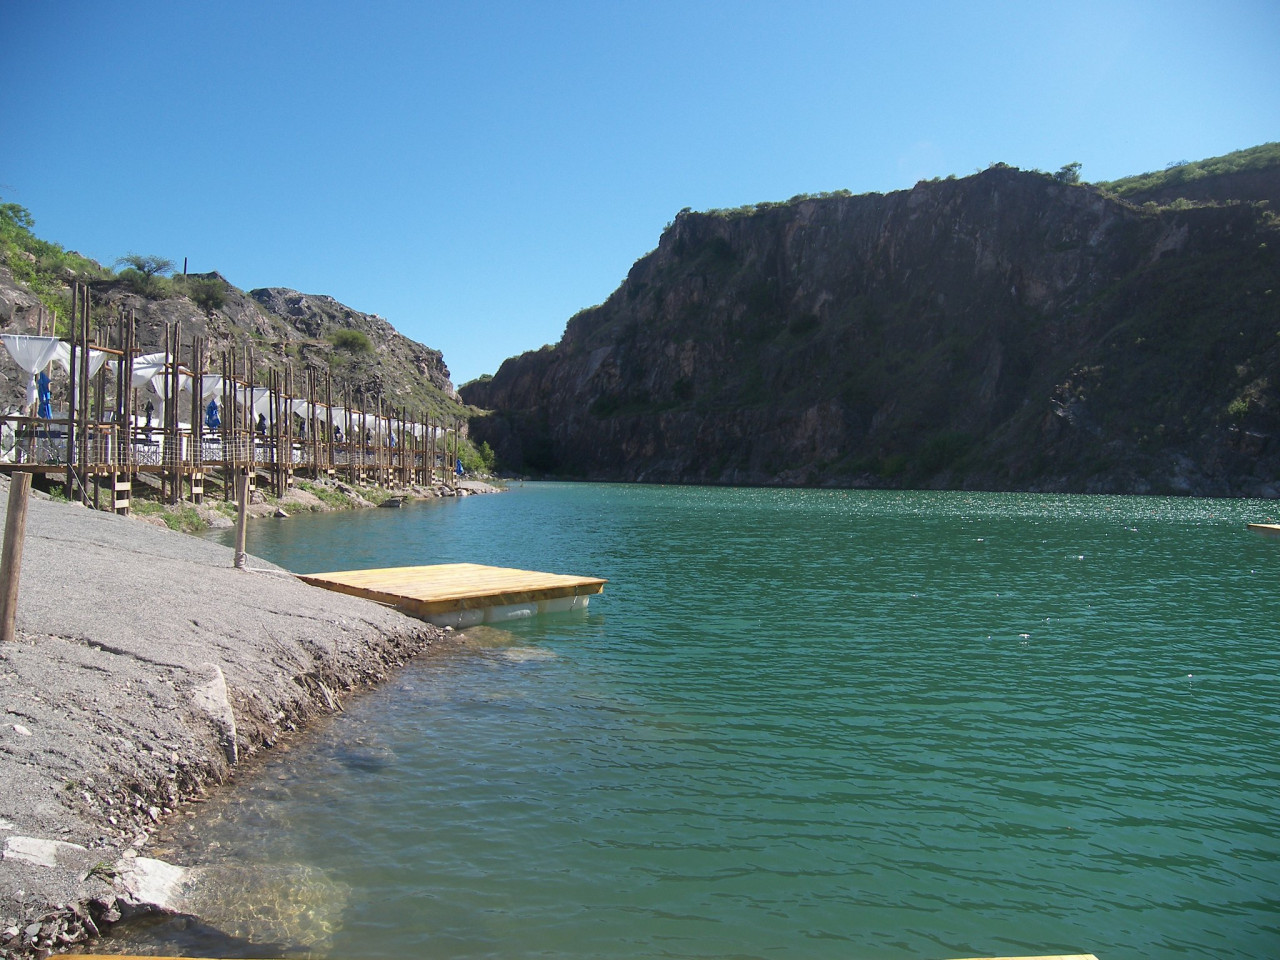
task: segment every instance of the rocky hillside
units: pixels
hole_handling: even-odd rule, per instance
[[[810,197],[734,211],[681,212],[606,303],[572,317],[559,344],[506,361],[494,377],[465,387],[464,400],[495,412],[472,422],[473,438],[487,440],[510,469],[571,477],[658,482],[1009,489],[1278,496],[1280,486],[1280,223],[1264,203],[1131,202],[1097,187],[998,165],[972,177],[927,182],[887,195]],[[1253,178],[1275,195],[1280,163]],[[1201,199],[1222,185],[1198,178]]]
[[[1152,203],[1167,205],[1183,202],[1215,203],[1248,202],[1267,202],[1273,211],[1280,212],[1280,177],[1276,174],[1280,163],[1280,141],[1206,160],[1173,164],[1161,171],[1138,175],[1096,185],[1105,191],[1137,204]]]
[[[94,322],[113,329],[120,312],[133,311],[137,322],[137,341],[142,353],[163,350],[166,327],[175,322],[181,327],[184,363],[193,337],[205,338],[210,372],[219,373],[223,350],[251,348],[260,383],[267,370],[292,366],[298,392],[305,391],[305,370],[332,371],[335,401],[372,405],[379,395],[385,403],[421,416],[464,415],[441,353],[409,339],[396,331],[386,319],[352,309],[331,298],[276,287],[243,292],[217,273],[150,277],[128,268],[117,275],[95,263],[36,238],[12,216],[13,205],[5,205],[9,217],[3,224],[3,260],[0,264],[0,333],[34,333],[41,313],[47,318],[58,312],[59,334],[65,336],[71,282],[89,283]],[[23,402],[28,376],[0,349],[0,405],[8,411]]]

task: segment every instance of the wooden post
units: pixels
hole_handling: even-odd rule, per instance
[[[238,569],[245,569],[246,563],[246,542],[247,510],[249,498],[249,475],[247,469],[237,472],[236,481],[236,492],[238,504],[234,566]]]
[[[284,445],[286,441],[285,430],[284,395],[284,378],[280,372],[273,369],[269,373],[271,394],[270,407],[272,415],[271,433],[273,438],[275,467],[274,478],[275,496],[282,497],[285,493],[285,480]]]
[[[89,348],[91,324],[90,301],[86,287],[84,315],[79,334],[79,355],[73,354],[73,363],[77,370],[75,381],[77,397],[75,408],[69,412],[68,449],[69,457],[72,444],[72,433],[76,439],[76,449],[75,462],[78,472],[82,504],[89,506],[88,477],[90,455],[89,440],[90,384],[89,369]]]
[[[332,478],[336,476],[335,465],[335,450],[333,412],[332,405],[333,401],[332,394],[332,373],[326,371],[326,441],[327,445],[326,468],[326,478]]]
[[[243,414],[247,427],[249,456],[248,460],[250,473],[256,478],[257,452],[257,432],[254,402],[255,381],[251,348],[246,344],[244,353],[246,381],[244,385],[244,394],[245,400]]]
[[[233,451],[228,441],[236,437],[237,407],[232,379],[234,375],[234,353],[229,364],[227,351],[223,350],[222,355],[222,422],[219,429],[223,484],[224,501],[228,501],[233,495],[234,480],[236,475],[232,467]]]
[[[65,492],[66,498],[70,501],[73,495],[74,469],[74,420],[76,368],[76,346],[80,312],[80,285],[75,283],[72,290],[72,308],[68,333],[71,343],[68,389],[68,424],[66,434],[67,446]]]
[[[24,471],[15,471],[11,476],[2,552],[0,556],[0,643],[9,642],[15,640],[15,625],[21,562],[32,473]]]
[[[311,449],[312,474],[314,479],[318,480],[320,475],[320,458],[318,434],[318,420],[316,408],[316,388],[315,367],[307,366],[308,388],[308,433],[305,439],[309,442]]]
[[[191,459],[190,490],[192,502],[198,504],[202,502],[203,486],[203,397],[204,363],[202,339],[198,335],[193,337],[191,348],[191,408],[190,415],[191,437]]]
[[[355,418],[355,413],[351,405],[351,396],[349,391],[344,402],[345,411],[344,418],[346,425],[344,432],[348,454],[348,474],[349,482],[354,485],[359,482],[358,467],[356,459],[356,442],[354,426]]]
[[[124,489],[130,497],[136,465],[134,422],[136,407],[136,390],[132,387],[133,361],[136,351],[136,318],[134,310],[130,309],[127,323],[120,372],[122,396],[121,409],[121,428],[123,435],[122,461],[124,478]],[[128,497],[121,510],[121,486],[119,481],[116,485],[116,512],[129,512]]]
[[[166,417],[166,452],[172,439],[172,460],[173,466],[169,495],[171,504],[176,505],[182,501],[184,474],[183,444],[179,426],[180,422],[179,396],[180,378],[180,357],[181,333],[179,324],[175,322],[172,326],[172,348],[169,365],[166,375],[167,396],[165,409]]]
[[[109,443],[105,438],[110,428],[108,424],[110,418],[106,414],[106,371],[104,362],[94,377],[94,389],[92,414],[94,425],[92,459],[94,463],[93,478],[93,505],[95,510],[100,509],[100,498],[104,466],[108,460]],[[109,334],[105,327],[100,325],[95,340],[101,348],[109,345]]]
[[[374,446],[375,480],[377,486],[382,487],[387,485],[384,478],[386,470],[386,445],[383,433],[383,419],[382,396],[380,392],[376,398],[374,428]]]
[[[286,495],[293,484],[294,466],[293,460],[294,424],[295,411],[294,413],[295,386],[292,363],[287,362],[283,373],[284,395],[281,402],[284,422],[283,439],[285,450],[284,469],[281,496]]]
[[[451,484],[456,494],[457,486],[457,475],[456,468],[460,450],[460,436],[459,421],[455,419],[454,424],[454,448],[453,455],[449,464],[448,469]]]

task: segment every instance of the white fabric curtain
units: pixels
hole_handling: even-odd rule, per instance
[[[28,407],[38,399],[36,380],[37,374],[52,362],[56,356],[60,342],[57,338],[6,334],[2,336],[4,345],[17,364],[30,375],[25,402]]]
[[[89,377],[97,376],[96,375],[111,356],[108,352],[90,348],[89,363]]]
[[[136,356],[133,361],[131,387],[140,388],[151,382],[163,371],[165,364],[165,353]]]
[[[265,387],[254,387],[253,392],[252,409],[255,415],[266,415],[269,421],[272,414],[271,391]]]
[[[151,385],[157,396],[164,397],[166,388],[165,382],[166,378],[166,374],[162,372],[153,376],[150,380]],[[190,392],[192,379],[189,375],[183,373],[179,373],[179,384],[178,389],[179,393],[186,392]]]
[[[51,363],[57,355],[59,345],[63,342],[55,338],[6,334],[2,338],[5,346],[17,364],[23,369],[34,376]]]
[[[223,388],[223,377],[207,374],[203,376],[201,394],[201,400],[206,404],[211,399],[217,399],[221,402],[221,396]]]
[[[89,359],[89,377],[97,376],[96,375],[111,355],[104,351],[91,347]],[[71,369],[71,349],[70,344],[59,340],[57,351],[54,358],[68,373]]]

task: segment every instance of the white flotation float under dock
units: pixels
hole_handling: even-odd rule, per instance
[[[591,596],[601,593],[607,580],[464,563],[303,574],[298,579],[315,586],[377,601],[440,626],[463,627],[521,619],[544,613],[563,612],[585,608]]]
[[[1249,530],[1268,536],[1280,536],[1280,524],[1264,523],[1249,523],[1247,526]]]

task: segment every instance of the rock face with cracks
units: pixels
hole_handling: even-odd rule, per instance
[[[493,377],[461,388],[465,402],[494,412],[472,421],[472,439],[489,443],[506,470],[590,480],[756,485],[968,489],[1277,497],[1280,464],[1280,219],[1261,201],[1280,190],[1280,164],[1250,185],[1196,181],[1206,197],[1245,191],[1239,202],[1136,205],[1097,188],[1006,167],[882,195],[808,197],[736,211],[681,212],[605,303],[570,318],[560,343],[507,360]]]
[[[251,557],[248,572],[233,569],[231,549],[127,519],[33,497],[29,507],[17,619],[17,641],[0,647],[0,957],[38,955],[93,936],[105,925],[137,911],[180,909],[180,900],[147,892],[177,890],[182,869],[138,856],[153,829],[181,806],[235,775],[238,762],[269,747],[316,715],[337,711],[346,692],[381,681],[392,669],[443,636],[442,631],[370,602],[309,587],[279,568]],[[7,503],[8,483],[0,483],[0,509]]]

